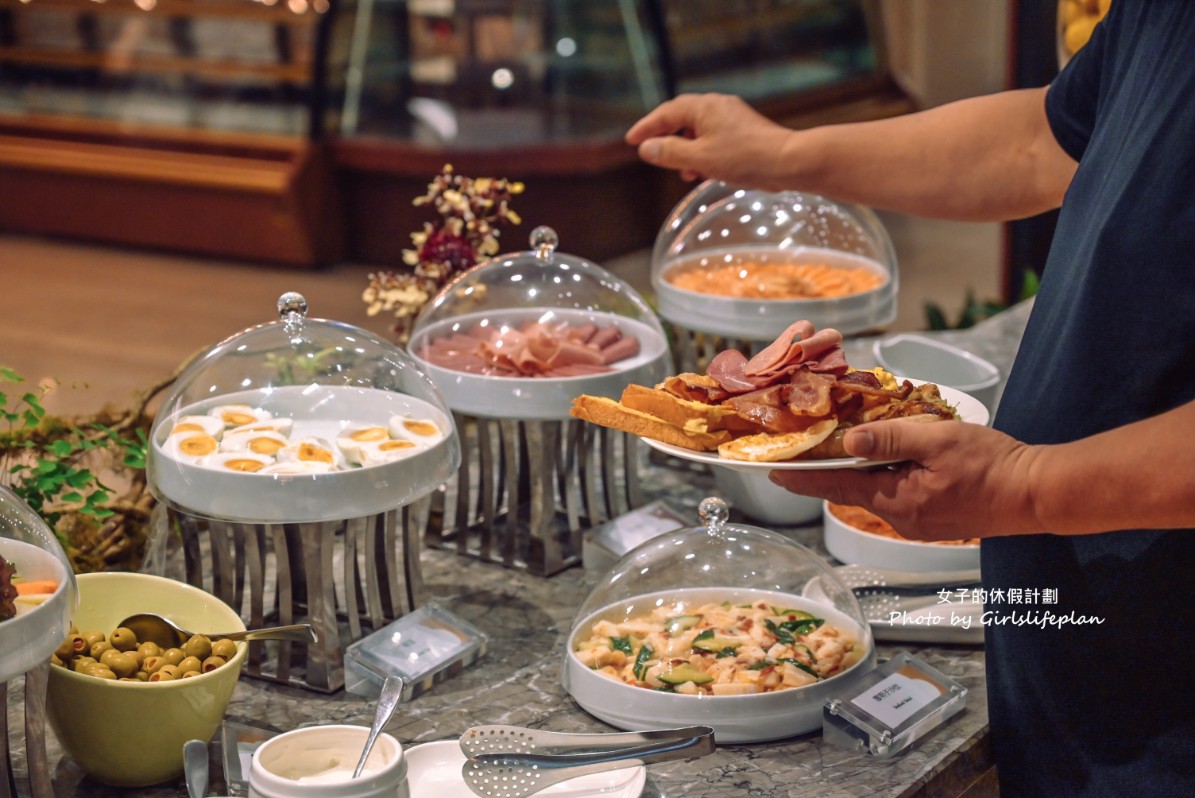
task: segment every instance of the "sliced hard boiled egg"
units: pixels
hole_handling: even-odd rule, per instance
[[[273,458],[249,451],[239,451],[237,452],[220,452],[213,455],[205,462],[207,466],[217,470],[247,473],[255,473],[274,463]]]
[[[186,463],[198,464],[217,451],[219,444],[215,437],[203,432],[180,432],[169,437],[163,446],[166,453],[175,459]]]
[[[389,426],[391,435],[397,439],[405,439],[427,444],[436,442],[443,438],[444,434],[438,425],[433,421],[425,419],[419,419],[402,416],[395,416],[390,419]]]
[[[390,432],[388,428],[382,426],[372,425],[351,427],[342,432],[336,439],[336,444],[348,460],[352,462],[359,462],[357,454],[362,446],[366,444],[390,439]]]
[[[242,404],[218,406],[209,411],[209,415],[219,419],[223,422],[226,428],[242,426],[268,420],[272,417],[267,411]]]
[[[248,431],[272,431],[285,435],[289,435],[293,427],[294,423],[293,419],[282,417],[275,417],[262,419],[242,426],[235,427],[229,430],[229,433]]]
[[[221,443],[221,449],[225,451],[250,451],[260,454],[272,456],[289,443],[288,438],[281,433],[269,430],[261,430],[252,425],[226,432]]]
[[[184,433],[201,432],[218,439],[225,428],[220,419],[210,416],[185,415],[179,418],[174,423],[170,432],[171,436]]]
[[[331,466],[339,465],[336,451],[328,442],[316,437],[305,437],[284,447],[277,452],[277,457],[280,462],[310,461],[323,462]]]
[[[391,462],[409,457],[425,449],[425,447],[411,440],[399,439],[387,439],[389,440],[371,442],[361,445],[357,451],[357,457],[354,461],[363,466],[377,465]]]

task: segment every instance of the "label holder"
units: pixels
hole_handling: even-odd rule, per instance
[[[869,673],[849,694],[827,701],[823,708],[823,739],[841,747],[862,749],[875,757],[884,758],[900,753],[931,732],[965,707],[967,688],[906,651],[901,651]]]

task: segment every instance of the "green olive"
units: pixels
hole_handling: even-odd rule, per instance
[[[212,642],[212,648],[211,655],[220,657],[227,661],[233,658],[237,651],[236,643],[232,640],[222,639]]]
[[[51,665],[62,667],[64,666],[63,660],[59,657],[57,653],[53,653],[50,659]]]
[[[207,658],[202,662],[201,669],[203,673],[208,673],[226,664],[226,660],[222,657],[213,655]]]
[[[117,676],[122,678],[131,676],[137,671],[139,667],[134,657],[127,653],[113,649],[105,653],[101,659],[101,664],[106,666],[114,672]]]
[[[156,643],[149,640],[138,645],[137,650],[143,657],[158,656],[162,653],[162,648]]]
[[[161,656],[165,659],[168,664],[177,666],[182,660],[186,656],[181,648],[169,648],[162,652]]]
[[[97,664],[97,660],[89,656],[77,656],[72,661],[71,666],[74,671],[82,673],[86,669],[91,667]]]
[[[88,649],[97,642],[105,640],[105,637],[103,633],[94,631],[82,632],[81,635],[87,642]]]
[[[87,671],[85,675],[107,680],[116,680],[117,677],[114,671],[101,665],[96,665]]]
[[[188,671],[181,674],[180,678],[184,679],[191,678],[202,675],[200,671],[192,670],[193,671]]]
[[[68,660],[75,655],[75,651],[72,642],[72,637],[67,636],[54,652],[54,656],[58,657],[61,660]]]
[[[212,645],[210,639],[203,635],[193,635],[183,646],[183,651],[188,656],[193,656],[197,658],[201,661],[211,655]]]
[[[201,660],[194,656],[187,656],[176,665],[181,672],[196,671],[200,671]]]
[[[166,664],[150,675],[149,680],[151,682],[169,681],[177,679],[181,675],[176,665]]]
[[[73,656],[89,656],[90,644],[82,635],[77,633],[68,637],[68,641],[73,651]]]
[[[134,680],[142,682],[148,682],[150,678],[150,674],[147,673],[143,670],[138,670],[134,675]]]
[[[91,645],[89,652],[90,656],[98,660],[106,650],[107,651],[114,649],[108,641],[99,641]]]
[[[121,651],[127,651],[137,648],[138,642],[135,633],[130,629],[123,627],[117,627],[109,637],[109,641],[114,648]]]

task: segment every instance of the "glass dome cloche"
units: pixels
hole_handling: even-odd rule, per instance
[[[65,551],[48,525],[28,504],[6,487],[0,485],[0,685],[48,661],[69,633],[71,617],[77,607],[77,590],[73,570]]]
[[[195,516],[253,523],[321,522],[375,514],[408,504],[432,491],[451,477],[460,461],[458,440],[450,411],[431,381],[402,349],[368,331],[342,322],[307,318],[307,301],[294,292],[282,295],[277,304],[278,320],[249,328],[213,346],[180,374],[155,417],[147,461],[147,481],[155,497],[174,509]]]
[[[619,728],[636,731],[665,726],[709,725],[719,743],[762,742],[820,730],[824,701],[848,691],[876,662],[872,633],[852,592],[817,553],[786,537],[759,527],[729,523],[729,506],[719,498],[707,498],[699,504],[700,525],[659,535],[628,552],[602,576],[580,606],[570,631],[563,669],[564,686],[585,711]]]
[[[740,188],[712,179],[701,184],[680,201],[664,221],[652,251],[651,282],[662,318],[691,330],[755,341],[772,340],[796,320],[807,319],[818,328],[833,327],[845,334],[857,334],[889,323],[895,318],[898,283],[897,259],[889,236],[879,218],[868,208],[798,191],[772,192]]]
[[[629,284],[592,262],[557,251],[558,237],[551,228],[540,226],[530,234],[530,250],[501,255],[467,270],[447,285],[427,304],[412,328],[409,349],[454,410],[479,417],[531,420],[567,420],[572,400],[582,394],[618,397],[628,383],[655,384],[666,375],[670,362],[667,340],[655,312]]]

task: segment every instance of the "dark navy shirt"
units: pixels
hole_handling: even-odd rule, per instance
[[[1190,0],[1117,0],[1091,39],[1051,85],[1045,104],[1055,138],[1080,165],[1065,197],[1037,299],[994,425],[1026,443],[1064,443],[1155,415],[1195,399],[1195,3]],[[1195,531],[1128,530],[1088,536],[1034,535],[985,540],[981,550],[990,617],[986,641],[992,739],[1004,795],[1195,796]],[[1047,612],[1075,623],[1054,625]],[[1191,494],[1195,503],[1195,474],[1190,474]]]

